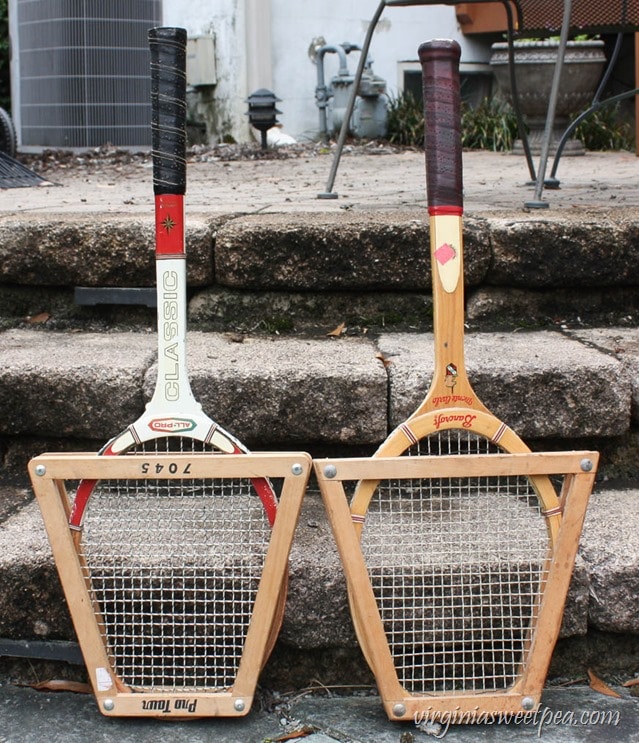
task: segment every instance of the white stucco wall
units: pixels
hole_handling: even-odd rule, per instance
[[[314,93],[317,80],[317,69],[308,58],[308,49],[314,37],[322,36],[328,44],[338,44],[346,41],[362,45],[371,18],[377,5],[376,0],[307,0],[300,2],[285,0],[272,0],[273,24],[272,29],[274,82],[278,96],[283,99],[281,108],[284,113],[281,118],[287,130],[298,138],[316,138],[319,126],[319,114],[314,102]],[[430,38],[455,38],[462,44],[464,57],[471,61],[481,61],[485,58],[463,36],[458,29],[454,7],[437,5],[391,8],[386,8],[376,28],[370,48],[374,72],[387,81],[389,94],[396,95],[398,87],[398,61],[417,60],[417,50],[420,43]],[[324,63],[327,82],[337,71],[339,62],[335,54],[325,55]],[[355,51],[349,55],[349,67],[354,73],[359,55]]]
[[[184,27],[190,36],[213,34],[216,39],[216,63],[217,83],[214,93],[216,112],[215,116],[220,134],[231,133],[238,140],[247,139],[249,135],[249,128],[244,115],[247,107],[244,101],[247,94],[247,85],[245,9],[245,0],[163,0],[163,25]]]
[[[319,115],[315,100],[317,70],[307,54],[313,38],[323,37],[329,45],[347,41],[359,45],[363,43],[368,24],[377,6],[376,0],[164,0],[164,24],[184,26],[191,35],[215,33],[218,83],[215,90],[217,118],[238,141],[249,138],[245,98],[258,87],[269,87],[282,101],[277,105],[283,112],[279,119],[285,131],[300,140],[317,138],[319,130]],[[462,46],[462,62],[486,62],[488,57],[488,47],[463,36],[457,25],[454,7],[438,5],[386,8],[377,27],[370,49],[374,72],[387,81],[390,95],[396,94],[398,87],[398,61],[417,60],[417,49],[420,43],[430,38],[456,38]],[[337,71],[337,55],[325,56],[325,73],[327,82]],[[349,68],[354,72],[358,56],[355,51],[349,57]]]

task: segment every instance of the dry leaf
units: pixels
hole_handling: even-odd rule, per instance
[[[91,694],[92,690],[90,685],[86,683],[64,680],[57,680],[53,679],[29,685],[34,689],[39,691],[68,692],[87,694]]]
[[[382,363],[385,368],[386,368],[394,363],[391,360],[384,356],[384,354],[380,352],[378,352],[375,357]]]
[[[317,732],[317,728],[313,726],[305,726],[300,729],[287,734],[285,734],[275,739],[273,739],[273,743],[284,743],[287,741],[303,738]]]
[[[344,332],[346,327],[346,323],[340,323],[335,329],[331,331],[326,334],[328,336],[337,337],[341,337],[341,336]]]
[[[609,696],[620,698],[623,696],[614,690],[594,674],[594,673],[591,669],[587,669],[587,673],[588,675],[590,688],[599,693]]]
[[[622,685],[627,688],[633,687],[639,685],[639,677],[627,681]]]
[[[43,312],[33,316],[29,316],[25,318],[28,323],[33,324],[39,324],[46,323],[50,318],[50,313]]]

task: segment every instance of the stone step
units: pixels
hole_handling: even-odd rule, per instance
[[[314,213],[210,216],[205,214],[191,215],[186,226],[189,278],[192,287],[214,283],[235,288],[305,291],[368,290],[428,291],[430,287],[427,214],[424,209],[345,213]],[[465,266],[468,285],[484,283],[531,289],[570,287],[637,286],[635,266],[639,257],[639,216],[634,212],[598,213],[590,219],[581,212],[556,214],[551,219],[524,212],[498,216],[467,216],[464,220]],[[62,217],[5,216],[0,223],[0,283],[33,286],[153,286],[154,216],[138,217],[104,214],[89,215],[67,214]]]
[[[307,158],[246,163],[190,162],[186,220],[189,288],[189,366],[193,389],[204,410],[256,450],[304,449],[313,454],[371,452],[424,395],[433,367],[428,239],[422,152],[344,159],[340,173],[340,200],[317,201],[330,163]],[[639,624],[635,604],[639,574],[639,432],[638,254],[639,202],[634,155],[588,155],[590,174],[581,163],[552,196],[551,211],[522,212],[524,168],[518,159],[487,153],[465,153],[465,270],[467,302],[467,368],[478,396],[537,449],[594,448],[602,450],[599,481],[590,503],[554,672],[561,677],[574,658],[582,677],[588,665],[635,677]],[[73,287],[150,287],[154,286],[153,224],[150,169],[127,174],[56,173],[63,187],[0,193],[0,484],[0,639],[74,639],[39,512],[25,481],[26,461],[45,450],[94,450],[142,413],[156,374],[155,311],[144,307],[79,307],[74,303]],[[281,688],[303,687],[317,677],[324,683],[371,683],[353,633],[339,559],[316,487],[310,483],[292,551],[289,599],[281,637],[267,672],[284,680]],[[338,338],[325,335],[343,321],[351,330]]]
[[[341,311],[330,314],[330,321],[349,319],[344,294],[364,302],[362,309],[353,308],[366,318],[398,315],[413,323],[429,319],[430,276],[427,219],[424,209],[393,210],[213,216],[203,213],[190,215],[187,224],[188,277],[192,299],[191,318],[199,329],[211,329],[224,313],[229,329],[249,311],[253,321],[275,314],[291,325],[317,316],[341,300]],[[639,257],[639,217],[635,211],[598,212],[591,217],[582,212],[554,214],[551,219],[525,212],[465,217],[465,267],[470,321],[530,325],[568,315],[608,325],[613,317],[634,317],[639,311],[635,265]],[[53,324],[65,318],[68,323],[91,320],[96,314],[78,310],[73,301],[73,287],[151,287],[155,284],[153,216],[127,216],[105,213],[89,215],[69,213],[59,217],[11,215],[0,220],[0,327],[19,322],[24,316],[47,312]],[[408,293],[419,297],[412,308],[401,296]],[[389,307],[391,296],[397,297],[397,307]],[[255,295],[258,303],[247,311]]]
[[[193,332],[188,334],[188,361],[193,392],[208,414],[255,448],[266,449],[288,442],[375,446],[417,406],[426,393],[434,363],[432,335],[389,333],[374,337],[307,338],[246,336]],[[633,329],[609,328],[566,332],[476,333],[466,336],[468,374],[480,399],[523,437],[536,440],[620,437],[628,433],[639,414],[639,342]],[[0,437],[46,437],[61,440],[106,440],[138,417],[152,393],[156,374],[156,340],[154,332],[60,333],[31,329],[12,329],[0,334],[0,354],[3,360],[0,376]]]

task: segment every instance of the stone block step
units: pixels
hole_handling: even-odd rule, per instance
[[[432,337],[420,334],[385,334],[376,339],[364,337],[318,338],[229,336],[225,334],[192,332],[187,339],[192,390],[207,413],[254,448],[269,449],[285,443],[375,446],[415,408],[426,392],[433,366]],[[468,335],[466,344],[469,374],[483,402],[525,439],[577,439],[587,437],[617,437],[627,433],[639,413],[631,402],[637,399],[639,352],[632,330],[602,329],[582,332],[479,333]],[[50,438],[69,441],[81,439],[106,440],[137,418],[151,395],[156,377],[154,333],[66,333],[16,329],[0,333],[0,352],[3,362],[0,372],[0,436]]]
[[[212,216],[206,212],[189,215],[186,226],[189,284],[195,288],[212,284],[254,290],[318,291],[430,291],[427,211],[423,209],[406,209],[341,212]],[[635,211],[585,215],[581,212],[556,214],[550,219],[523,212],[505,215],[467,216],[464,221],[466,283],[538,290],[560,288],[598,289],[637,286],[635,267],[639,258],[639,217]],[[145,216],[67,213],[62,217],[5,216],[0,223],[0,284],[37,286],[154,286],[154,234],[152,212]]]
[[[387,326],[428,330],[432,318],[427,216],[424,209],[404,208],[389,210],[212,215],[204,211],[189,215],[186,229],[191,328],[202,330],[260,330],[269,332],[317,330],[345,321],[352,327],[382,329]],[[545,218],[527,212],[468,216],[464,222],[468,321],[481,329],[546,326],[566,320],[577,325],[639,324],[637,274],[639,218],[636,212],[616,210],[587,215],[568,211]],[[153,214],[127,216],[105,212],[92,215],[67,212],[58,216],[13,214],[0,220],[0,328],[21,326],[26,318],[47,315],[47,325],[56,329],[137,328],[154,325],[154,310],[122,305],[91,307],[77,305],[74,288],[151,289],[155,284]]]

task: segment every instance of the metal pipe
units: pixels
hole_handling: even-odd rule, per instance
[[[346,52],[342,46],[336,45],[324,45],[317,50],[317,75],[316,100],[319,109],[320,121],[320,131],[324,140],[328,139],[327,115],[326,110],[328,103],[328,90],[325,82],[324,63],[324,56],[328,53],[336,53],[339,58],[339,65],[338,76],[348,76],[348,70]]]

